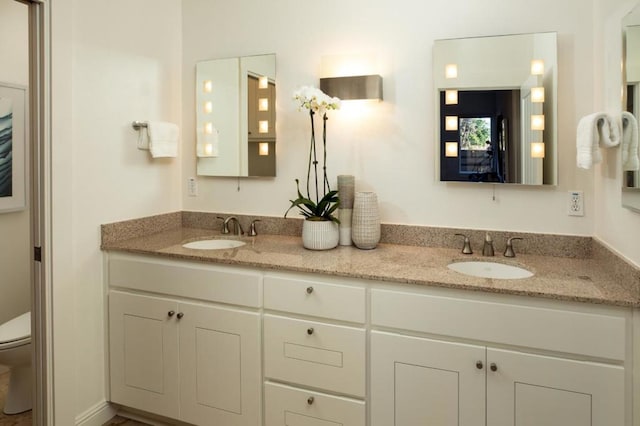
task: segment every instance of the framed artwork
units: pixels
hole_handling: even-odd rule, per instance
[[[27,87],[0,82],[0,213],[22,210],[26,207],[26,161],[25,154],[27,150]]]

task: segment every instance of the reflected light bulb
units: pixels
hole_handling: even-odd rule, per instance
[[[532,60],[531,63],[531,74],[534,75],[543,75],[544,73],[544,61],[542,60]]]
[[[269,109],[269,99],[267,98],[260,98],[258,102],[258,110],[261,111],[268,111]]]
[[[450,131],[457,131],[458,129],[458,117],[456,116],[446,116],[445,121],[445,130]]]
[[[531,145],[531,157],[534,158],[544,158],[545,154],[545,144],[542,142],[532,142]]]
[[[203,84],[203,89],[205,93],[211,93],[212,91],[212,81],[210,80],[205,80]]]
[[[258,151],[260,156],[268,156],[269,154],[269,143],[267,142],[260,142],[258,146]]]
[[[268,78],[267,76],[263,76],[258,78],[258,88],[260,89],[264,89],[268,88]]]
[[[532,115],[531,118],[531,129],[534,130],[544,130],[545,128],[545,120],[544,115]]]
[[[457,105],[458,103],[458,91],[456,90],[446,90],[445,93],[445,104],[448,105]]]
[[[208,143],[204,145],[204,151],[205,155],[212,155],[213,151],[213,145],[210,143]]]
[[[447,79],[451,79],[459,77],[458,76],[458,69],[457,64],[449,64],[445,66],[445,76]]]
[[[205,134],[212,134],[213,132],[213,124],[210,122],[206,122],[205,125],[204,130]]]
[[[259,122],[259,133],[268,133],[269,129],[269,124],[268,120],[262,120],[260,121]]]
[[[535,87],[531,88],[531,98],[532,102],[537,103],[541,103],[545,101],[545,88],[541,86],[542,87]]]
[[[458,157],[458,143],[456,142],[445,142],[445,156],[448,157]]]
[[[210,101],[206,101],[204,105],[204,111],[207,115],[208,114],[212,112],[212,102]]]

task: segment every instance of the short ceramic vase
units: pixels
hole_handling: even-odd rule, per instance
[[[327,250],[335,248],[338,244],[339,240],[339,228],[338,224],[332,221],[325,221],[303,220],[302,236],[303,246],[308,249],[313,250]]]

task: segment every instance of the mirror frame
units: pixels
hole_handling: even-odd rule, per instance
[[[622,102],[621,106],[623,111],[627,111],[629,94],[628,91],[628,51],[627,28],[633,26],[640,26],[640,3],[637,3],[631,11],[621,19],[622,64],[622,89]],[[634,173],[636,181],[639,178],[640,171],[630,172],[625,172],[622,168],[622,160],[621,163],[621,205],[626,208],[636,212],[640,212],[640,187],[626,187],[624,183],[628,173]],[[639,119],[640,109],[640,89],[635,91],[633,99],[634,99],[636,106],[634,115]],[[640,79],[636,83],[640,88]],[[640,56],[637,61],[640,63]]]

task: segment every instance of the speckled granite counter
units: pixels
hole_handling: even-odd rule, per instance
[[[611,258],[603,254],[585,259],[567,258],[527,254],[519,254],[514,260],[505,258],[499,254],[492,258],[462,255],[458,249],[426,247],[390,244],[380,244],[376,249],[367,251],[348,246],[322,252],[303,249],[300,236],[280,235],[264,235],[242,238],[247,244],[239,248],[222,250],[198,250],[182,248],[182,243],[194,240],[212,238],[223,238],[217,230],[179,226],[174,227],[168,223],[160,232],[151,233],[138,230],[133,238],[116,238],[103,227],[102,249],[181,259],[275,270],[306,272],[383,281],[537,297],[612,305],[640,307],[640,295],[637,289],[640,276],[637,270],[619,272],[611,263]],[[534,277],[518,280],[501,280],[471,277],[449,270],[446,266],[453,261],[472,260],[488,260],[521,266],[535,273]]]

